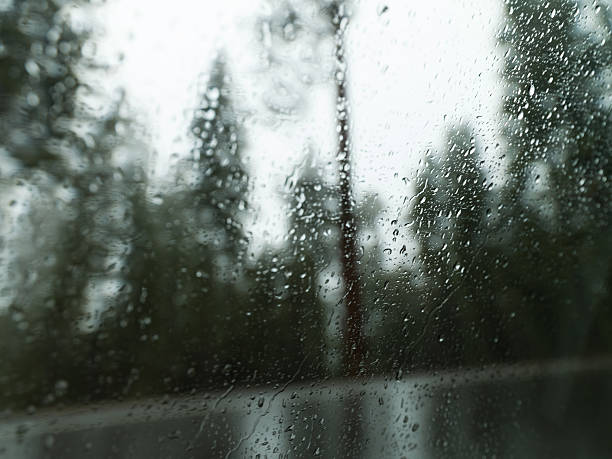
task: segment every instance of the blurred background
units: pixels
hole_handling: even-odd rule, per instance
[[[288,388],[288,384],[340,387],[426,375],[556,361],[598,362],[609,371],[585,385],[587,393],[609,394],[612,341],[612,11],[608,1],[532,0],[442,0],[437,2],[306,0],[131,2],[116,0],[0,0],[0,414],[6,420],[100,404],[243,390]],[[448,402],[445,391],[430,393],[432,444],[443,445],[447,456],[466,457],[466,444],[456,425],[482,402],[471,396],[440,414]],[[354,456],[376,423],[365,408],[380,388],[374,384],[369,395],[336,395],[348,415],[329,415],[347,449],[326,455]],[[494,426],[513,422],[507,408],[517,400],[489,401],[479,414],[491,419],[476,437],[483,437]],[[515,391],[530,401],[552,390],[569,401],[571,387],[546,383]],[[426,456],[425,450],[405,446],[390,456]],[[388,442],[395,424],[415,428],[389,415]],[[299,454],[326,453],[311,443]],[[501,394],[506,390],[497,386],[481,393]],[[606,457],[601,448],[583,457]]]

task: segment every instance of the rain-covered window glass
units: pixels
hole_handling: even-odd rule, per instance
[[[151,1],[139,0],[0,0],[0,457],[174,457],[607,457],[612,450],[612,117],[612,2],[605,0],[443,0],[436,1],[304,0]]]

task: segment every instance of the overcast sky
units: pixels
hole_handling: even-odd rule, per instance
[[[275,75],[264,71],[258,58],[261,48],[254,19],[269,12],[269,3],[264,0],[227,0],[223,2],[195,0],[176,0],[169,2],[142,0],[110,0],[100,20],[107,31],[98,48],[109,56],[124,55],[123,60],[112,81],[126,88],[129,102],[139,113],[151,137],[150,141],[158,155],[158,174],[163,177],[167,170],[169,156],[173,153],[185,154],[189,147],[187,128],[198,100],[197,83],[208,70],[216,49],[225,48],[235,88],[234,101],[244,118],[247,147],[245,152],[251,171],[255,191],[251,202],[252,214],[258,221],[257,229],[272,241],[282,237],[282,208],[270,204],[287,176],[299,164],[308,148],[313,149],[323,165],[334,168],[334,97],[331,84],[295,85],[303,101],[296,115],[281,120],[262,108],[261,100],[270,94],[270,81]],[[353,4],[347,44],[356,184],[359,191],[376,192],[388,206],[389,215],[401,212],[398,202],[413,191],[410,181],[420,158],[428,147],[440,145],[447,127],[460,119],[471,122],[486,143],[492,142],[496,131],[500,98],[499,70],[501,61],[495,40],[501,17],[501,0],[440,0],[436,2],[380,1],[364,0]]]
[[[295,115],[280,119],[262,106],[262,100],[277,97],[274,77],[283,79],[282,70],[266,71],[261,64],[255,19],[270,11],[267,0],[175,0],[171,2],[143,0],[108,0],[95,20],[104,29],[95,43],[101,57],[112,62],[123,56],[115,71],[101,74],[100,85],[125,87],[128,101],[148,135],[147,142],[156,152],[158,178],[168,177],[169,158],[174,152],[184,156],[189,150],[188,126],[199,99],[198,82],[203,83],[217,49],[224,49],[233,78],[233,100],[243,119],[246,146],[245,154],[253,185],[250,207],[253,224],[249,225],[255,247],[283,242],[285,215],[280,195],[284,181],[300,165],[309,149],[314,152],[321,168],[335,171],[334,94],[331,83],[304,84],[298,79],[293,87],[302,100]],[[501,0],[439,0],[435,3],[394,0],[384,2],[365,0],[355,2],[346,45],[352,118],[354,178],[359,197],[365,192],[377,193],[386,208],[377,229],[391,246],[391,221],[407,211],[400,203],[413,192],[412,183],[417,165],[425,150],[440,144],[448,127],[461,118],[473,124],[483,143],[492,143],[499,128],[500,79],[501,53],[496,47],[495,36],[501,20]],[[17,229],[17,214],[3,222],[7,240],[18,236],[7,228]],[[0,286],[12,286],[7,268],[0,276]],[[11,292],[0,298],[0,307],[11,303]],[[8,242],[0,258],[10,259]],[[317,74],[313,69],[299,68],[298,72]],[[389,265],[400,262],[391,255]]]

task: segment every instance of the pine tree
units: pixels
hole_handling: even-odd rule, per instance
[[[350,120],[350,109],[348,89],[348,65],[345,54],[345,35],[350,17],[347,2],[338,0],[314,0],[298,4],[289,1],[280,3],[273,17],[266,22],[265,42],[270,37],[276,38],[276,47],[280,43],[292,42],[300,37],[305,41],[314,40],[315,43],[322,39],[332,40],[334,47],[333,81],[335,90],[335,102],[334,106],[337,137],[338,193],[340,210],[338,223],[340,230],[338,234],[341,257],[343,283],[345,291],[345,339],[344,360],[346,373],[354,377],[361,371],[365,353],[364,324],[364,308],[362,302],[362,282],[358,260],[358,221],[355,211],[355,200],[352,179],[352,166]],[[274,45],[270,43],[267,47],[269,62],[276,62]]]
[[[57,2],[38,2],[19,0],[12,3],[0,13],[2,32],[0,47],[0,110],[3,153],[6,167],[2,172],[3,178],[14,185],[4,189],[5,195],[23,199],[29,211],[22,221],[24,235],[30,233],[31,239],[27,241],[16,238],[17,254],[9,262],[16,275],[12,280],[18,291],[9,307],[9,314],[20,319],[21,332],[13,338],[19,341],[20,355],[9,357],[13,364],[7,370],[9,379],[17,381],[14,403],[51,403],[58,399],[86,394],[90,356],[88,338],[81,330],[83,316],[91,298],[89,291],[94,281],[106,277],[104,262],[110,254],[112,243],[118,236],[105,219],[120,207],[123,181],[112,167],[112,152],[119,143],[117,126],[125,122],[120,115],[122,100],[111,102],[106,94],[99,94],[87,84],[86,73],[95,69],[97,63],[91,55],[90,32],[73,26],[67,6]],[[104,112],[93,113],[85,103],[85,97],[94,95],[106,101]],[[33,252],[30,248],[31,240],[38,241]]]
[[[194,146],[189,157],[180,161],[176,170],[176,184],[171,191],[151,192],[146,185],[134,196],[131,204],[135,238],[132,242],[126,270],[127,289],[115,318],[107,322],[111,334],[118,334],[128,344],[112,365],[129,370],[123,373],[130,382],[117,384],[118,391],[128,386],[132,392],[154,393],[189,389],[224,382],[226,375],[216,370],[243,355],[244,349],[233,355],[234,341],[244,330],[244,323],[238,319],[227,322],[226,317],[238,316],[245,307],[247,287],[242,260],[248,243],[243,225],[247,207],[248,177],[241,153],[244,144],[231,100],[231,84],[223,58],[219,57],[214,63],[190,127]]]
[[[610,64],[609,45],[596,38],[609,27],[602,16],[596,30],[585,29],[579,22],[580,9],[570,2],[507,1],[506,18],[499,42],[506,48],[504,78],[509,88],[503,104],[506,169],[502,180],[488,183],[486,165],[475,158],[466,164],[464,148],[450,149],[444,162],[430,161],[419,176],[413,216],[424,270],[432,323],[443,345],[420,343],[427,360],[443,365],[572,355],[599,352],[610,347],[603,330],[610,330],[610,318],[605,306],[611,295],[606,285],[612,255],[609,232],[610,222],[610,161],[609,111],[604,104],[606,89],[599,81]],[[448,143],[456,143],[470,134],[453,135]],[[462,213],[460,221],[455,221],[459,209]]]
[[[500,39],[507,48],[504,76],[509,92],[505,99],[504,112],[508,120],[505,134],[508,144],[509,176],[502,199],[504,220],[509,221],[514,240],[506,254],[514,282],[513,290],[532,308],[525,320],[537,324],[532,341],[540,343],[534,348],[545,354],[558,354],[591,352],[589,343],[598,332],[593,320],[604,308],[611,292],[602,289],[612,254],[609,234],[611,211],[609,200],[612,169],[609,154],[612,139],[609,131],[610,113],[604,102],[608,89],[601,81],[611,62],[610,44],[600,39],[600,35],[609,35],[610,31],[605,10],[594,12],[595,26],[585,27],[580,22],[581,8],[577,3],[560,0],[545,5],[538,2],[507,2],[506,25]]]

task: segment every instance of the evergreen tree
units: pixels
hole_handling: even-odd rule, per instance
[[[423,312],[418,311],[406,312],[411,325],[406,332],[407,344],[402,361],[418,365],[456,365],[464,363],[466,357],[477,361],[495,352],[495,334],[498,328],[496,310],[486,308],[487,247],[490,228],[487,221],[488,199],[485,188],[487,180],[481,166],[482,154],[469,127],[464,125],[449,131],[443,155],[427,157],[417,179],[413,206],[409,216],[419,248],[418,266],[421,285],[421,303],[426,305]],[[481,317],[486,317],[486,324],[481,321]]]
[[[213,62],[211,74],[190,127],[194,144],[190,157],[180,161],[175,188],[169,192],[160,191],[152,196],[146,185],[133,198],[131,205],[135,237],[131,244],[126,271],[127,289],[122,298],[118,315],[108,322],[111,331],[129,344],[112,365],[127,369],[125,380],[117,384],[117,390],[136,389],[143,392],[178,391],[221,382],[229,375],[217,371],[236,359],[232,342],[244,329],[239,317],[246,301],[247,287],[241,261],[248,244],[243,226],[247,203],[248,178],[241,154],[243,141],[230,99],[230,82],[222,57]]]
[[[612,63],[610,44],[601,38],[611,33],[607,9],[591,9],[589,2],[510,0],[505,2],[505,16],[499,40],[505,52],[503,78],[507,88],[503,106],[506,169],[502,181],[486,193],[482,245],[474,257],[479,276],[464,275],[460,288],[445,305],[457,308],[446,334],[448,346],[459,351],[452,363],[472,364],[505,360],[534,360],[608,353],[611,347],[610,334],[612,320],[610,280],[612,257],[610,186],[610,111],[605,101],[609,92],[606,75]],[[470,410],[477,412],[483,409],[480,397],[475,396],[453,405],[446,396],[440,398],[432,413],[436,430],[433,442],[448,438],[470,438],[478,433],[466,431],[457,420]],[[446,454],[461,456],[472,446],[453,440]],[[513,407],[495,406],[496,412],[483,414],[494,423]],[[474,311],[479,315],[468,330],[460,321]],[[440,349],[431,345],[422,352],[437,356]],[[440,283],[449,276],[432,273],[428,276]],[[493,445],[500,452],[507,451],[507,444]],[[509,444],[517,441],[511,433],[506,437]],[[582,20],[581,15],[590,15],[589,20]],[[480,234],[471,230],[472,239]],[[475,196],[472,191],[464,197]]]
[[[348,87],[348,65],[345,54],[345,35],[350,17],[346,1],[334,0],[314,0],[300,3],[286,1],[279,4],[274,14],[264,22],[264,40],[269,64],[280,60],[275,52],[275,47],[282,47],[282,43],[293,42],[298,36],[304,41],[316,44],[322,39],[332,39],[334,47],[332,77],[335,89],[335,102],[334,106],[337,136],[337,147],[339,214],[338,248],[340,253],[341,269],[345,294],[343,302],[346,310],[343,336],[345,340],[344,358],[345,370],[348,375],[355,376],[359,374],[365,357],[364,318],[364,308],[362,302],[362,282],[358,260],[358,221],[355,211],[355,200],[352,180],[350,114]]]
[[[604,336],[610,328],[608,276],[612,256],[610,235],[610,148],[609,113],[604,104],[606,89],[600,82],[610,65],[609,45],[598,39],[598,32],[609,33],[602,12],[593,30],[577,21],[581,10],[572,2],[509,1],[506,7],[506,22],[499,41],[506,47],[504,78],[509,88],[504,100],[506,161],[505,181],[487,185],[487,171],[476,155],[466,163],[466,148],[449,149],[446,161],[429,163],[418,176],[417,203],[412,209],[425,279],[431,333],[440,337],[441,346],[432,341],[419,343],[426,360],[441,365],[562,356],[601,352],[609,348],[610,342]],[[453,134],[449,143],[458,144],[470,134]]]
[[[3,153],[16,161],[16,168],[25,167],[24,174],[42,170],[63,179],[71,161],[80,159],[79,151],[90,145],[93,139],[82,131],[90,119],[80,106],[77,94],[85,88],[80,74],[84,68],[93,66],[94,62],[86,53],[88,32],[75,29],[72,25],[68,11],[61,2],[49,1],[15,0],[8,8],[0,12],[2,36],[0,51],[0,116],[2,120],[0,131]],[[85,5],[87,1],[80,1],[81,6]]]
[[[19,234],[14,242],[19,249],[9,263],[15,275],[12,281],[17,291],[8,310],[9,317],[17,318],[19,331],[12,336],[19,344],[19,355],[7,356],[11,364],[6,370],[7,385],[14,384],[12,401],[15,405],[49,403],[76,394],[86,394],[90,354],[87,339],[81,332],[82,319],[90,300],[90,290],[96,277],[101,280],[105,275],[104,262],[109,255],[109,247],[116,238],[106,218],[120,207],[121,180],[112,167],[112,152],[118,143],[117,126],[125,121],[119,115],[122,100],[106,104],[104,112],[93,113],[86,105],[83,98],[94,95],[108,100],[107,95],[96,93],[86,83],[86,72],[97,65],[91,54],[90,33],[74,26],[67,6],[57,2],[37,2],[21,0],[13,2],[0,13],[2,32],[0,44],[0,110],[3,153],[7,167],[2,172],[3,178],[16,185],[5,189],[6,195],[21,199],[28,210],[19,223],[30,240],[21,239]],[[30,250],[31,239],[37,242],[34,250]]]
[[[513,281],[508,290],[530,305],[524,321],[536,324],[530,341],[539,353],[561,355],[600,351],[608,347],[610,342],[601,339],[600,326],[608,327],[609,319],[594,322],[597,315],[606,317],[610,294],[606,278],[612,258],[612,248],[610,236],[611,208],[609,200],[612,169],[609,152],[612,145],[609,127],[610,113],[604,102],[608,89],[600,82],[611,64],[610,44],[599,39],[600,34],[610,35],[610,27],[604,11],[595,12],[594,26],[584,26],[580,20],[580,5],[567,1],[556,1],[546,6],[538,2],[508,2],[506,26],[500,38],[507,48],[504,76],[510,92],[505,99],[504,110],[507,120],[508,181],[502,195],[502,218],[508,222],[514,241],[505,251]]]

